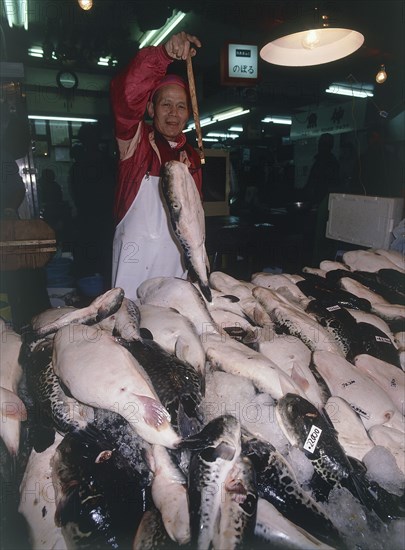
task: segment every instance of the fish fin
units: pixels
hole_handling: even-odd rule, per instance
[[[167,410],[155,399],[146,396],[138,395],[137,397],[142,403],[144,407],[144,412],[143,416],[145,423],[153,427],[158,430],[164,426],[170,421],[170,416]]]
[[[154,340],[152,332],[148,329],[144,327],[143,327],[141,328],[140,329],[140,335],[142,339],[153,340]]]
[[[179,336],[175,344],[175,354],[177,358],[183,361],[187,362],[187,357],[190,347],[186,340],[180,336]]]
[[[212,295],[211,290],[209,286],[204,284],[200,281],[199,282],[199,286],[203,295],[208,302],[212,302]]]
[[[305,392],[307,391],[309,387],[309,383],[305,376],[305,375],[300,367],[294,361],[292,369],[291,376],[291,377],[296,384]]]

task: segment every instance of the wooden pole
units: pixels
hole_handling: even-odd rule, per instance
[[[201,164],[205,164],[205,159],[202,138],[198,107],[195,85],[192,63],[192,59],[190,55],[187,58],[187,71],[191,102],[197,137],[197,142],[201,160]]]

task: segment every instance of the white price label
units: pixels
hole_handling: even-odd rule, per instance
[[[317,427],[313,425],[307,438],[304,445],[304,449],[311,453],[313,453],[315,450],[322,432],[322,429]]]

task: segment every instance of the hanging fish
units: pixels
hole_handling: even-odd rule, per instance
[[[202,293],[209,303],[212,299],[208,278],[210,267],[207,253],[205,247],[205,216],[200,197],[192,177],[186,165],[177,161],[170,161],[165,164],[163,168],[162,185],[163,193],[170,215],[173,230],[183,250],[186,262],[192,274],[196,276]]]

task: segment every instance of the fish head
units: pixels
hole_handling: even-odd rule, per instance
[[[307,400],[298,394],[288,393],[279,399],[276,408],[276,415],[281,427],[290,443],[294,445],[298,445],[304,442],[311,428],[315,422],[319,421],[320,414],[317,408]]]
[[[224,458],[227,454],[229,459],[229,455],[239,453],[241,448],[241,427],[239,422],[234,416],[226,414],[213,419],[198,433],[191,436],[185,439],[180,443],[179,447],[195,450],[201,450],[211,448],[213,459],[220,455]]]

